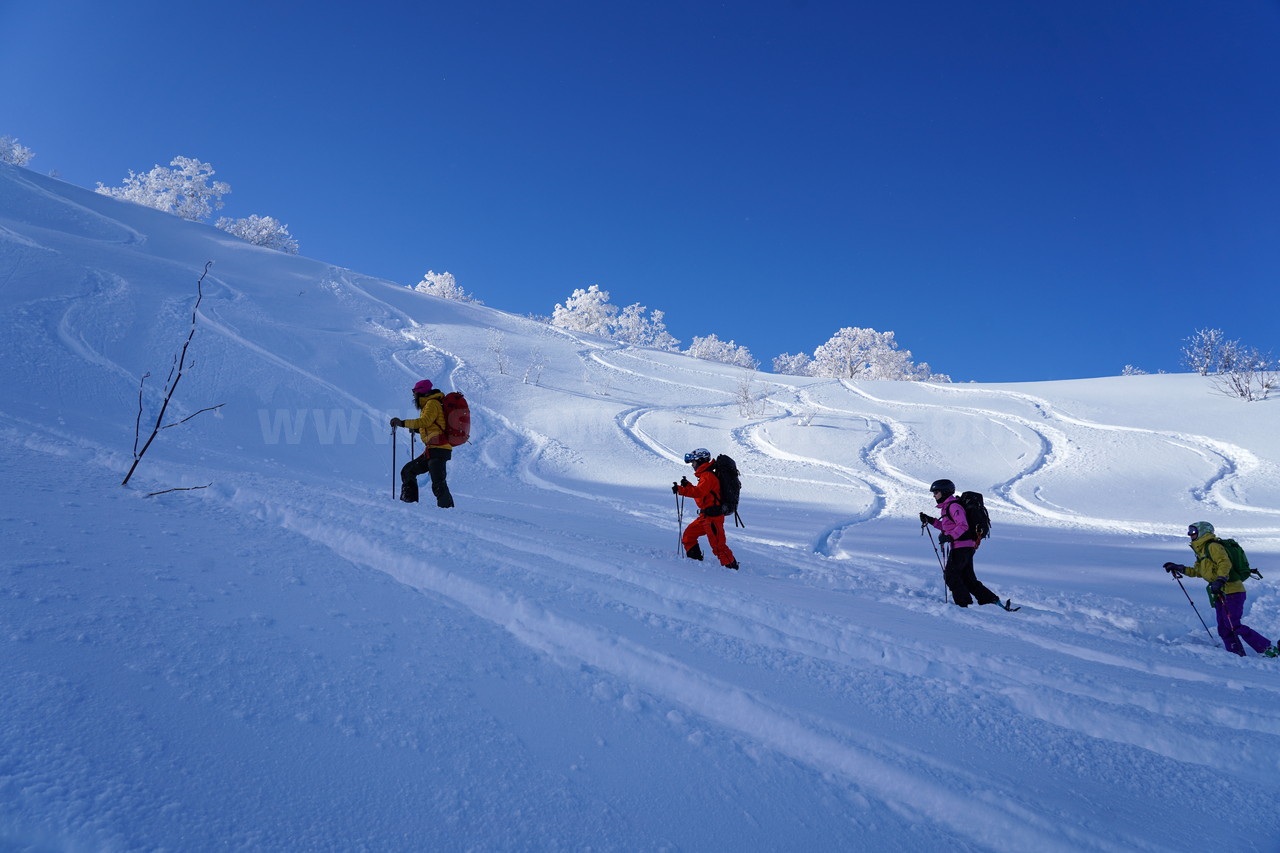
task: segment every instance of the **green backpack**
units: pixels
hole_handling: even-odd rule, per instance
[[[1228,577],[1228,581],[1243,582],[1251,577],[1259,579],[1263,577],[1259,571],[1251,568],[1246,554],[1241,546],[1233,539],[1218,539],[1214,541],[1223,546],[1230,560],[1232,567]]]

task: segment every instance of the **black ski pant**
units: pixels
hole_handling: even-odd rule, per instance
[[[980,605],[1000,602],[1000,598],[992,592],[976,578],[973,562],[975,548],[951,546],[944,569],[944,581],[951,592],[955,604],[962,607],[968,607],[975,598]]]
[[[439,508],[449,508],[455,505],[447,483],[447,463],[452,453],[450,448],[432,447],[402,467],[401,471],[402,487],[400,499],[406,502],[417,502],[419,498],[418,476],[424,473],[430,474],[432,492]]]

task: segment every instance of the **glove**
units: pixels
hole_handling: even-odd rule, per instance
[[[682,477],[680,481],[680,485],[684,487],[689,487],[692,485],[686,477]]]
[[[1166,572],[1173,574],[1180,574],[1185,567],[1172,562],[1167,562],[1162,566]]]
[[[919,518],[922,524],[932,524],[937,520],[923,512],[919,513]]]
[[[404,424],[402,420],[398,418],[394,417],[390,419],[390,426],[394,428],[402,427]]]
[[[1210,583],[1209,589],[1213,594],[1217,595],[1221,594],[1224,586],[1227,581],[1226,577],[1219,577]]]
[[[679,484],[673,482],[672,489],[671,489],[673,494],[678,494]]]
[[[946,544],[954,542],[954,540],[952,536],[948,534],[941,534],[939,537],[939,544]]]

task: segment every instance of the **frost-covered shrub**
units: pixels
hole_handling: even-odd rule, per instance
[[[484,304],[467,292],[456,282],[455,276],[448,272],[439,273],[429,270],[414,288],[417,291],[441,298],[478,304]]]
[[[754,358],[747,347],[738,345],[733,341],[721,341],[714,333],[705,337],[694,337],[686,354],[696,358],[738,366],[753,370],[757,368],[759,364],[758,360]]]
[[[299,244],[289,233],[288,226],[269,216],[250,215],[249,217],[235,220],[225,217],[220,218],[216,223],[216,227],[253,244],[291,254],[298,254]]]
[[[610,293],[593,284],[587,289],[576,289],[563,304],[556,304],[550,321],[551,325],[573,331],[584,332],[639,346],[677,352],[680,341],[667,332],[662,310],[647,311],[647,307],[636,302],[620,310],[610,302]]]
[[[1228,340],[1222,330],[1203,328],[1184,340],[1182,352],[1183,364],[1203,376],[1209,376],[1212,386],[1221,393],[1248,401],[1261,400],[1280,387],[1280,364],[1271,355],[1234,339]]]
[[[612,323],[619,309],[609,302],[610,295],[608,291],[602,291],[598,285],[592,285],[585,290],[576,288],[564,304],[557,303],[554,308],[551,322],[555,327],[607,337],[610,335]]]
[[[1195,371],[1203,377],[1217,372],[1221,363],[1224,346],[1227,342],[1221,329],[1201,328],[1183,341],[1182,358],[1184,365]]]
[[[200,221],[208,218],[213,210],[222,209],[221,196],[231,192],[230,185],[221,181],[210,183],[210,179],[215,173],[212,167],[195,159],[180,156],[173,159],[168,168],[157,165],[149,172],[141,175],[130,172],[122,187],[112,188],[99,183],[95,191],[102,194],[161,210],[192,221]]]
[[[773,373],[783,375],[806,376],[812,375],[813,365],[812,358],[806,353],[791,354],[785,353],[773,358]]]
[[[680,341],[667,332],[664,321],[664,312],[657,309],[646,315],[646,306],[637,303],[624,307],[610,325],[610,337],[638,346],[649,347],[669,351],[677,351]]]
[[[904,378],[915,381],[931,382],[938,383],[950,383],[952,380],[948,374],[938,373],[934,373],[927,362],[922,362],[914,366],[914,375],[905,377]]]
[[[0,161],[14,165],[25,167],[35,155],[31,150],[19,144],[18,139],[3,135],[0,139]]]
[[[1256,348],[1241,344],[1237,341],[1229,341],[1224,344],[1220,367],[1210,380],[1214,388],[1221,393],[1248,401],[1265,400],[1273,390],[1280,389],[1280,364],[1268,353],[1263,353]]]

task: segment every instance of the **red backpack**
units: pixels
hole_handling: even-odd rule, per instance
[[[455,391],[444,395],[442,403],[446,425],[446,429],[444,437],[445,443],[455,447],[465,443],[469,440],[470,432],[470,412],[469,405],[462,393]]]

